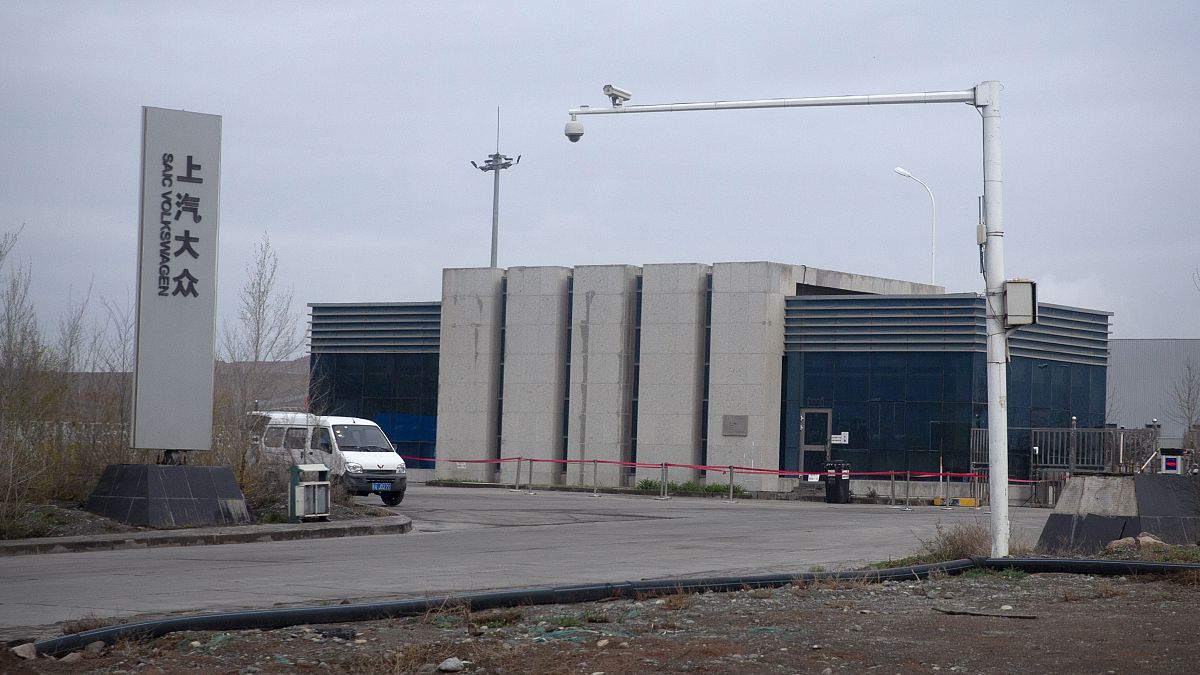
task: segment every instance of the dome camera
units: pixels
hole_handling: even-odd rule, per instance
[[[567,122],[564,129],[565,136],[572,142],[578,142],[585,132],[582,124],[573,119]]]

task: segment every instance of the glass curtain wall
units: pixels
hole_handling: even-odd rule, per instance
[[[851,461],[854,471],[938,471],[939,461],[946,472],[967,472],[970,468],[970,428],[987,426],[986,355],[974,352],[791,352],[784,354],[784,385],[781,420],[781,469],[799,470],[802,452],[804,471],[820,471],[825,460],[824,451],[802,450],[799,421],[802,409],[825,408],[832,409],[832,434],[845,434],[846,443],[831,445],[832,459]],[[1010,472],[1015,476],[1029,475],[1029,427],[1069,427],[1071,415],[1077,416],[1080,428],[1104,426],[1105,367],[1017,357],[1009,365]]]
[[[352,416],[370,419],[379,425],[402,456],[423,458],[427,460],[408,461],[409,468],[434,468],[437,410],[438,353],[401,353],[355,354],[328,353],[312,355],[310,362],[311,381],[310,386],[314,411],[320,414]]]

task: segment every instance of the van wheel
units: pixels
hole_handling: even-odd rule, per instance
[[[390,491],[380,493],[380,496],[383,502],[386,506],[395,506],[402,502],[405,493],[402,491],[396,492]]]

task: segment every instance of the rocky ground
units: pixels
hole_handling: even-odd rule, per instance
[[[16,639],[0,652],[0,673],[284,673],[307,672],[384,673],[609,673],[676,672],[713,673],[848,673],[1197,672],[1191,641],[1195,616],[1200,616],[1200,572],[1169,577],[1103,577],[974,571],[920,581],[868,583],[827,582],[720,594],[681,594],[570,605],[534,606],[476,612],[454,607],[419,617],[333,625],[298,626],[279,630],[175,633],[157,639],[93,646],[59,659],[20,657],[33,646]],[[1200,562],[1198,547],[1173,547],[1130,538],[1112,546],[1107,557]],[[941,529],[922,555],[954,559],[987,538],[983,530]],[[111,522],[58,506],[47,511],[64,534],[112,531]],[[337,519],[394,513],[379,507],[341,505],[332,514]],[[59,627],[64,634],[111,624],[101,616]]]
[[[395,673],[463,672],[468,673],[905,673],[1130,672],[1195,673],[1194,620],[1200,613],[1200,574],[1178,578],[1033,575],[1011,572],[975,572],[920,581],[875,584],[831,582],[718,594],[683,595],[570,605],[533,606],[473,613],[454,608],[420,617],[334,625],[303,626],[267,631],[191,632],[82,651],[62,659],[23,660],[8,649],[0,659],[0,672],[73,673],[283,673],[306,672]]]

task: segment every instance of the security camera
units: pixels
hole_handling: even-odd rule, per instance
[[[578,142],[584,133],[583,124],[573,119],[566,123],[564,130],[564,133],[571,142]]]
[[[610,98],[614,107],[619,107],[626,101],[631,100],[632,94],[627,91],[614,86],[610,84],[606,84],[603,88],[603,93]]]

